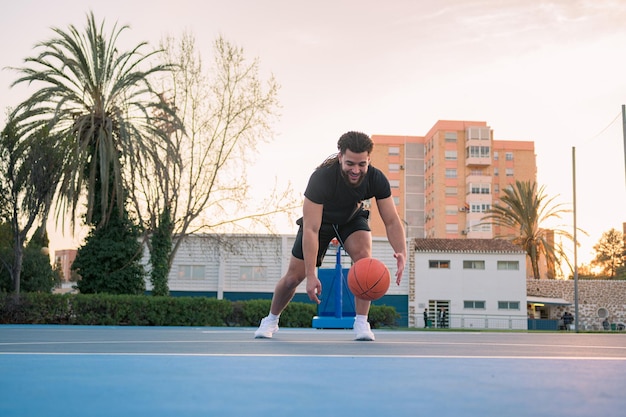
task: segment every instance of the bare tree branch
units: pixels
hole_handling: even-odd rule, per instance
[[[164,40],[161,46],[173,68],[170,79],[162,79],[164,95],[169,105],[174,108],[183,126],[184,130],[170,129],[171,148],[167,151],[155,149],[161,162],[160,166],[135,166],[136,173],[130,177],[137,192],[133,201],[137,217],[141,220],[148,233],[158,227],[159,216],[167,208],[171,212],[173,225],[172,233],[176,238],[170,257],[170,264],[183,237],[191,233],[222,232],[229,230],[251,231],[260,228],[270,232],[276,216],[289,216],[299,205],[289,185],[286,190],[268,189],[265,201],[251,201],[247,170],[261,145],[272,139],[272,124],[278,116],[279,105],[277,97],[279,87],[272,75],[266,80],[260,79],[258,59],[250,61],[246,59],[242,48],[237,47],[220,37],[214,43],[213,64],[207,71],[203,66],[201,55],[196,49],[194,36],[186,32],[178,41],[171,38]]]

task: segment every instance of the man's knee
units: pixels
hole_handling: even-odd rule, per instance
[[[287,271],[283,276],[277,285],[282,285],[290,289],[295,289],[305,278],[305,272],[304,261],[293,256],[292,255]]]
[[[372,246],[371,241],[371,232],[362,230],[358,230],[351,234],[346,240],[346,250],[354,261],[367,257],[371,257]]]

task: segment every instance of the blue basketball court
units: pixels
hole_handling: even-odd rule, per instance
[[[354,342],[349,330],[281,329],[272,340],[253,339],[254,328],[232,328],[34,326],[0,326],[0,415],[4,417],[59,416],[299,416],[513,416],[548,415],[622,417],[626,408],[626,335],[617,334],[449,332],[437,331],[376,331],[376,342]]]

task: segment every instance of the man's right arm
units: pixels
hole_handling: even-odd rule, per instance
[[[306,282],[306,290],[309,298],[318,304],[320,303],[319,297],[322,291],[321,284],[316,274],[317,266],[317,255],[319,248],[319,233],[322,219],[323,205],[315,203],[305,197],[303,207],[303,240],[302,242],[305,268]]]

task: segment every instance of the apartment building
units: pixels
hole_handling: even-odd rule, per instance
[[[77,249],[66,249],[62,250],[58,250],[54,252],[55,266],[59,266],[63,274],[61,278],[62,282],[66,282],[75,281],[78,277],[77,275],[73,277],[71,267],[76,257],[77,253]]]
[[[480,223],[484,214],[498,199],[502,190],[514,184],[516,180],[525,181],[536,181],[536,157],[533,141],[494,140],[494,131],[483,121],[454,121],[440,120],[423,136],[405,136],[371,135],[375,144],[371,164],[382,170],[389,178],[398,212],[407,230],[407,236],[412,238],[487,239],[510,232]],[[373,236],[385,236],[384,226],[378,215],[372,215],[371,222]],[[370,209],[376,213],[375,205]]]

